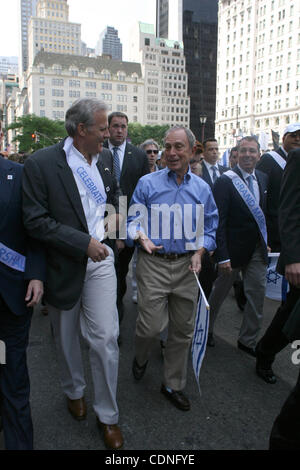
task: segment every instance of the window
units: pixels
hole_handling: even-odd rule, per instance
[[[45,94],[45,89],[44,88],[40,88],[40,96],[44,96]]]

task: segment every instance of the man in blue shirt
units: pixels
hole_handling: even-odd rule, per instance
[[[180,126],[176,126],[167,131],[165,138],[165,152],[167,167],[162,170],[143,176],[138,183],[132,198],[127,222],[128,228],[128,243],[132,245],[134,240],[138,243],[139,249],[137,266],[138,306],[139,314],[137,319],[135,344],[136,354],[133,363],[133,373],[136,380],[140,380],[145,372],[152,343],[159,334],[168,324],[168,335],[164,358],[164,377],[161,391],[178,409],[190,410],[189,400],[182,392],[185,386],[189,348],[193,335],[198,293],[198,288],[194,273],[199,273],[201,269],[201,259],[205,251],[212,251],[216,248],[215,237],[218,221],[218,212],[210,187],[200,178],[190,172],[189,163],[195,150],[195,137],[189,129]]]

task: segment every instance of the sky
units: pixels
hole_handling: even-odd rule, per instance
[[[126,59],[126,45],[128,34],[133,24],[137,21],[147,22],[155,25],[155,16],[156,0],[68,0],[69,10],[69,21],[79,23],[81,23],[81,37],[88,47],[94,48],[100,34],[106,26],[113,26],[118,30],[120,39],[123,44],[123,60]],[[18,40],[18,25],[19,21],[17,13],[19,0],[0,0],[1,4],[0,50],[0,56],[18,56],[19,49]],[[7,8],[4,7],[7,3]]]

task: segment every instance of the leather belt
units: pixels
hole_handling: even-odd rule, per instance
[[[169,260],[176,260],[183,257],[190,256],[191,254],[191,252],[181,253],[162,253],[154,252],[150,255],[153,256],[154,256]]]

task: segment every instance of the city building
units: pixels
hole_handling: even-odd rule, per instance
[[[30,18],[28,29],[28,63],[30,67],[37,53],[41,51],[51,52],[61,54],[80,55],[81,51],[81,25],[76,23],[69,22],[69,8],[67,0],[38,0],[36,16]]]
[[[278,133],[281,138],[284,128],[290,123],[300,121],[300,5],[299,0],[219,0],[217,84],[216,113],[216,135],[219,141],[221,151],[234,146],[241,136],[251,134],[257,135],[263,143],[263,149],[272,148],[272,130]]]
[[[36,15],[36,5],[38,0],[19,0],[18,5],[19,30],[19,73],[20,77],[27,69],[28,65],[28,29],[29,21],[31,17]]]
[[[150,125],[173,125],[178,124],[189,126],[189,119],[190,101],[187,89],[187,79],[186,66],[182,42],[166,39],[156,38],[154,25],[151,25],[139,22],[131,32],[130,59],[141,63],[143,75],[145,83],[144,92],[144,107],[142,123]]]
[[[99,37],[96,47],[96,54],[100,56],[101,55],[110,55],[112,59],[122,61],[122,45],[118,36],[118,31],[112,27],[108,26],[102,32]]]
[[[41,51],[35,56],[33,65],[29,68],[27,78],[27,88],[29,108],[27,112],[53,119],[64,120],[66,111],[78,98],[93,97],[103,100],[108,106],[109,111],[119,111],[124,112],[128,115],[129,121],[143,123],[144,81],[142,75],[141,65],[136,63],[116,61],[106,57],[86,57],[67,54],[58,54]]]
[[[9,57],[1,56],[0,59],[0,75],[4,75],[11,74],[18,75],[18,57],[13,57],[15,56]]]
[[[216,76],[217,52],[217,31],[218,9],[218,0],[157,0],[157,10],[156,33],[158,37],[179,41],[183,41],[186,64],[186,69],[188,76],[188,94],[190,98],[190,127],[200,141],[204,137],[214,137],[215,127]],[[204,117],[205,127],[203,128],[200,121],[200,117]]]

